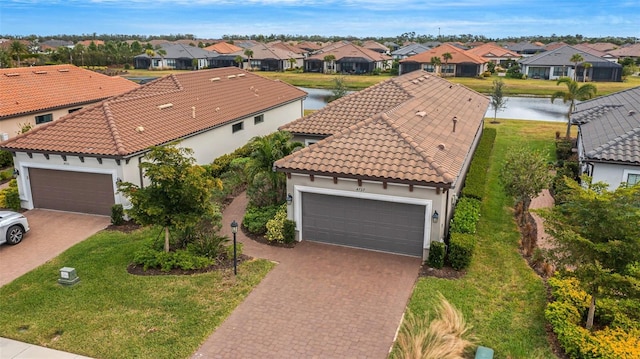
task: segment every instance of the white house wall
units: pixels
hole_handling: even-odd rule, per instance
[[[619,187],[622,182],[626,182],[628,173],[640,174],[640,166],[624,165],[620,164],[598,163],[593,163],[592,179],[594,183],[602,181],[609,184],[608,190],[614,190]]]
[[[338,178],[337,184],[333,182],[333,177],[315,176],[312,182],[309,175],[297,174],[292,174],[291,178],[287,180],[287,193],[294,196],[293,204],[288,207],[288,218],[295,221],[298,234],[302,227],[301,221],[301,192],[309,191],[312,187],[315,193],[336,194],[358,198],[373,197],[370,199],[379,199],[384,197],[385,199],[404,203],[423,204],[427,206],[425,213],[427,222],[431,219],[434,210],[439,212],[440,218],[439,223],[429,223],[425,228],[425,241],[423,251],[423,258],[427,258],[430,241],[443,241],[445,222],[443,214],[446,208],[446,193],[442,191],[437,194],[435,188],[415,186],[411,192],[408,185],[388,183],[386,190],[381,182],[371,181],[362,181],[362,186],[358,186],[357,180],[352,179]]]
[[[197,164],[209,164],[216,158],[222,155],[233,152],[237,148],[241,147],[254,137],[259,136],[263,136],[277,131],[278,127],[290,122],[303,116],[303,110],[302,99],[279,107],[244,118],[225,125],[183,140],[180,145],[186,148],[190,148],[194,150],[194,157]],[[232,129],[233,125],[243,121],[243,130],[233,133]],[[261,114],[264,114],[264,121],[258,124],[254,124],[254,117]]]
[[[23,124],[28,124],[35,128],[45,124],[36,125],[35,120],[36,116],[52,114],[53,122],[64,116],[69,114],[69,110],[83,108],[82,104],[73,106],[52,110],[48,110],[35,113],[2,119],[0,121],[0,133],[4,133],[8,134],[8,138],[14,138],[20,131]]]

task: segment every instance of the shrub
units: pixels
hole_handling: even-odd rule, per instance
[[[8,170],[0,171],[0,180],[5,181],[11,179],[13,176],[13,170],[9,169]]]
[[[555,144],[556,158],[559,160],[568,160],[572,155],[572,147],[573,147],[571,139],[562,138],[558,138],[557,140],[556,138]]]
[[[4,150],[0,150],[0,168],[3,168],[13,166],[13,157],[11,152]]]
[[[486,175],[496,136],[496,128],[485,128],[482,137],[479,142],[465,180],[465,184],[462,190],[462,196],[475,198],[479,200],[483,199],[486,180]]]
[[[266,225],[267,231],[265,236],[267,240],[282,243],[292,243],[295,239],[295,222],[287,219],[287,205],[283,203],[279,208],[274,217],[268,221]]]
[[[124,210],[122,204],[114,204],[111,208],[111,224],[118,226],[118,225],[122,225],[124,222]]]
[[[427,261],[427,263],[430,267],[439,269],[444,266],[444,262],[446,250],[445,249],[445,244],[442,242],[438,242],[432,241],[430,245],[429,255]]]
[[[275,205],[271,206],[263,207],[248,206],[243,219],[242,224],[250,233],[257,235],[261,235],[265,234],[267,230],[266,226],[267,222],[275,216],[280,206],[281,205]]]
[[[482,74],[483,77],[490,77],[492,74],[492,72],[490,71],[484,71]]]
[[[545,316],[551,325],[558,338],[559,343],[570,358],[582,359],[599,358],[611,359],[615,358],[628,359],[640,357],[640,326],[637,320],[628,318],[620,321],[625,323],[626,328],[612,324],[600,330],[589,331],[580,325],[581,321],[589,306],[589,299],[587,293],[582,290],[577,279],[570,277],[565,278],[553,277],[548,280],[555,301],[549,304],[545,310]],[[602,316],[602,309],[612,305],[614,301],[602,299],[600,306],[596,307],[596,316]],[[616,311],[618,316],[625,316],[625,311],[611,310]],[[630,311],[635,315],[638,303],[635,299],[635,308]]]
[[[233,244],[229,245],[224,248],[224,254],[226,259],[233,259]],[[236,256],[239,257],[242,255],[243,251],[243,244],[237,241],[236,246]]]
[[[480,202],[476,199],[468,197],[462,197],[456,205],[454,215],[451,222],[450,231],[452,233],[465,233],[472,234],[476,232],[476,228],[480,215]]]
[[[17,212],[21,210],[21,203],[19,195],[19,191],[17,187],[17,183],[15,179],[14,179],[9,182],[9,187],[5,188],[0,191],[0,206],[3,208],[7,208]]]
[[[187,250],[196,256],[200,256],[212,259],[218,259],[225,255],[226,255],[226,246],[230,240],[227,236],[221,236],[215,233],[207,233],[195,237],[191,242],[187,244]]]
[[[448,259],[451,267],[458,271],[466,268],[470,265],[475,247],[476,241],[474,236],[470,234],[455,233],[451,233]]]
[[[174,252],[165,252],[161,250],[159,251],[150,246],[146,246],[134,255],[133,264],[142,265],[145,271],[152,268],[167,272],[173,269],[192,270],[202,269],[212,265],[214,260],[204,257],[195,255],[186,250],[178,250]]]

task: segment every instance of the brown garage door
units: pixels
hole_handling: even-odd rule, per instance
[[[111,175],[81,172],[29,168],[29,176],[34,207],[84,213],[110,215],[111,208],[114,203],[114,195]]]
[[[328,195],[304,192],[302,196],[302,239],[328,243],[420,257],[423,250],[425,217],[425,206],[393,202]]]

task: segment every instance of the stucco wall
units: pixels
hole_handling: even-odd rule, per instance
[[[602,163],[593,163],[593,170],[592,174],[593,182],[597,182],[601,181],[609,184],[608,190],[614,190],[619,187],[620,183],[627,181],[627,173],[640,174],[640,166],[621,165]]]
[[[446,204],[446,193],[441,191],[438,195],[434,188],[415,186],[411,192],[408,185],[388,183],[386,190],[381,182],[367,181],[362,181],[362,186],[358,186],[357,180],[341,178],[335,184],[332,177],[315,176],[312,182],[309,175],[296,174],[292,174],[291,178],[287,180],[287,193],[292,194],[294,201],[292,205],[288,207],[288,218],[296,221],[296,227],[298,231],[302,228],[299,222],[301,215],[299,188],[310,187],[340,191],[351,197],[363,198],[363,194],[389,196],[385,199],[391,199],[396,198],[399,202],[403,199],[415,199],[428,201],[428,207],[425,216],[427,217],[428,235],[423,253],[423,258],[427,258],[430,241],[443,241],[445,223],[443,215]],[[437,210],[440,215],[440,220],[436,223],[432,223],[431,218],[434,210]]]
[[[52,114],[53,121],[57,120],[65,115],[69,114],[69,110],[74,109],[82,108],[82,105],[77,105],[64,108],[39,112],[15,117],[7,118],[0,120],[0,133],[7,133],[9,138],[13,138],[18,134],[22,127],[22,124],[30,124],[34,128],[41,125],[36,125],[35,120],[36,116]]]

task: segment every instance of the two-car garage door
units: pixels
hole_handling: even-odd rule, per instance
[[[302,192],[302,239],[327,243],[421,257],[423,250],[425,223],[425,205],[419,205],[387,201]]]
[[[41,208],[75,212],[107,215],[111,214],[111,207],[115,203],[112,176],[108,174],[104,174],[68,171],[34,168],[29,168],[29,177],[34,208]]]

